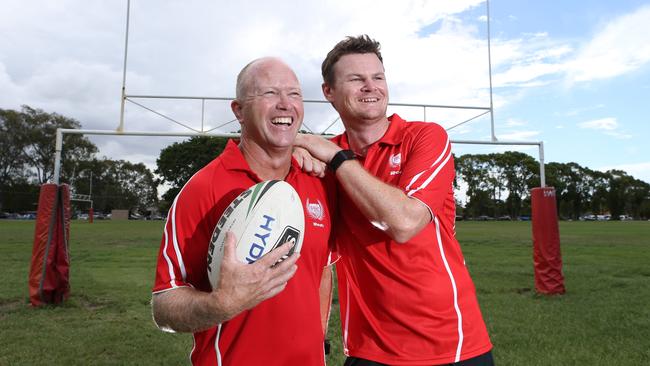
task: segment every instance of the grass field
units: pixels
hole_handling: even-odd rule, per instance
[[[475,282],[483,313],[494,345],[495,360],[498,365],[650,365],[650,222],[560,222],[560,228],[567,295],[552,297],[536,295],[533,288],[531,230],[529,222],[458,222],[457,229],[467,263]],[[0,365],[172,365],[187,364],[192,341],[188,334],[165,334],[156,328],[151,319],[149,301],[162,222],[122,221],[73,222],[71,238],[71,297],[63,306],[32,309],[28,304],[27,281],[32,244],[34,222],[0,220],[0,266],[4,278],[0,287]],[[341,365],[343,358],[340,348],[338,314],[332,316],[329,333],[335,345],[328,364]]]

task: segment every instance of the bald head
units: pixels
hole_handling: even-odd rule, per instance
[[[256,145],[260,147],[262,151],[278,148],[284,153],[286,149],[291,147],[304,117],[304,111],[301,88],[298,80],[292,69],[280,59],[269,57],[256,59],[244,67],[237,77],[236,99],[231,102],[231,108],[241,126],[241,144],[248,146]]]
[[[287,64],[279,58],[271,57],[262,57],[254,60],[247,64],[238,74],[236,84],[236,99],[242,102],[249,96],[254,93],[255,87],[254,83],[256,78],[256,75],[261,72],[267,72],[271,69],[278,68],[286,68],[291,72],[297,81],[295,74]]]

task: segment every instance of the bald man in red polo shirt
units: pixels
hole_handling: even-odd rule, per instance
[[[335,222],[335,238],[340,259],[337,264],[343,343],[347,359],[345,365],[441,365],[484,366],[493,365],[490,341],[477,301],[474,287],[455,236],[455,205],[452,185],[455,174],[449,139],[444,129],[435,123],[407,122],[396,115],[387,118],[388,91],[379,44],[367,36],[350,37],[338,43],[327,56],[322,66],[324,95],[338,112],[345,127],[345,133],[333,139],[333,143],[317,136],[299,135],[295,142],[326,163],[337,179],[339,207]]]
[[[194,342],[190,358],[193,365],[235,366],[244,365],[297,365],[324,366],[324,337],[330,301],[331,278],[328,241],[330,229],[330,216],[323,182],[303,172],[291,155],[294,139],[303,119],[303,103],[300,85],[293,71],[281,59],[263,58],[252,62],[243,69],[237,79],[237,96],[230,106],[242,126],[241,141],[229,141],[223,153],[195,174],[184,186],[175,199],[169,213],[160,247],[152,303],[154,319],[161,329],[193,333]],[[291,249],[285,244],[251,264],[240,263],[235,257],[234,237],[227,236],[219,282],[215,288],[210,287],[207,272],[207,255],[210,238],[217,221],[230,202],[246,189],[264,180],[284,180],[295,188],[302,201],[305,212],[305,232],[301,253],[273,265]]]

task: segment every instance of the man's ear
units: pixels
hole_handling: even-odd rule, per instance
[[[331,86],[327,83],[325,81],[322,85],[322,88],[323,94],[327,101],[328,101],[331,103],[332,103],[334,99],[333,95],[333,91]]]
[[[231,108],[235,116],[240,123],[242,123],[243,119],[243,114],[242,107],[241,103],[237,100],[233,100],[231,103]]]

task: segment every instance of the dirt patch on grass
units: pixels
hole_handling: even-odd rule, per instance
[[[29,307],[29,303],[21,299],[0,299],[0,319],[2,319],[10,313],[22,308]]]
[[[92,298],[83,294],[72,296],[69,300],[71,305],[90,311],[95,311],[100,310],[109,306],[113,304],[113,302],[107,299],[96,298]]]

